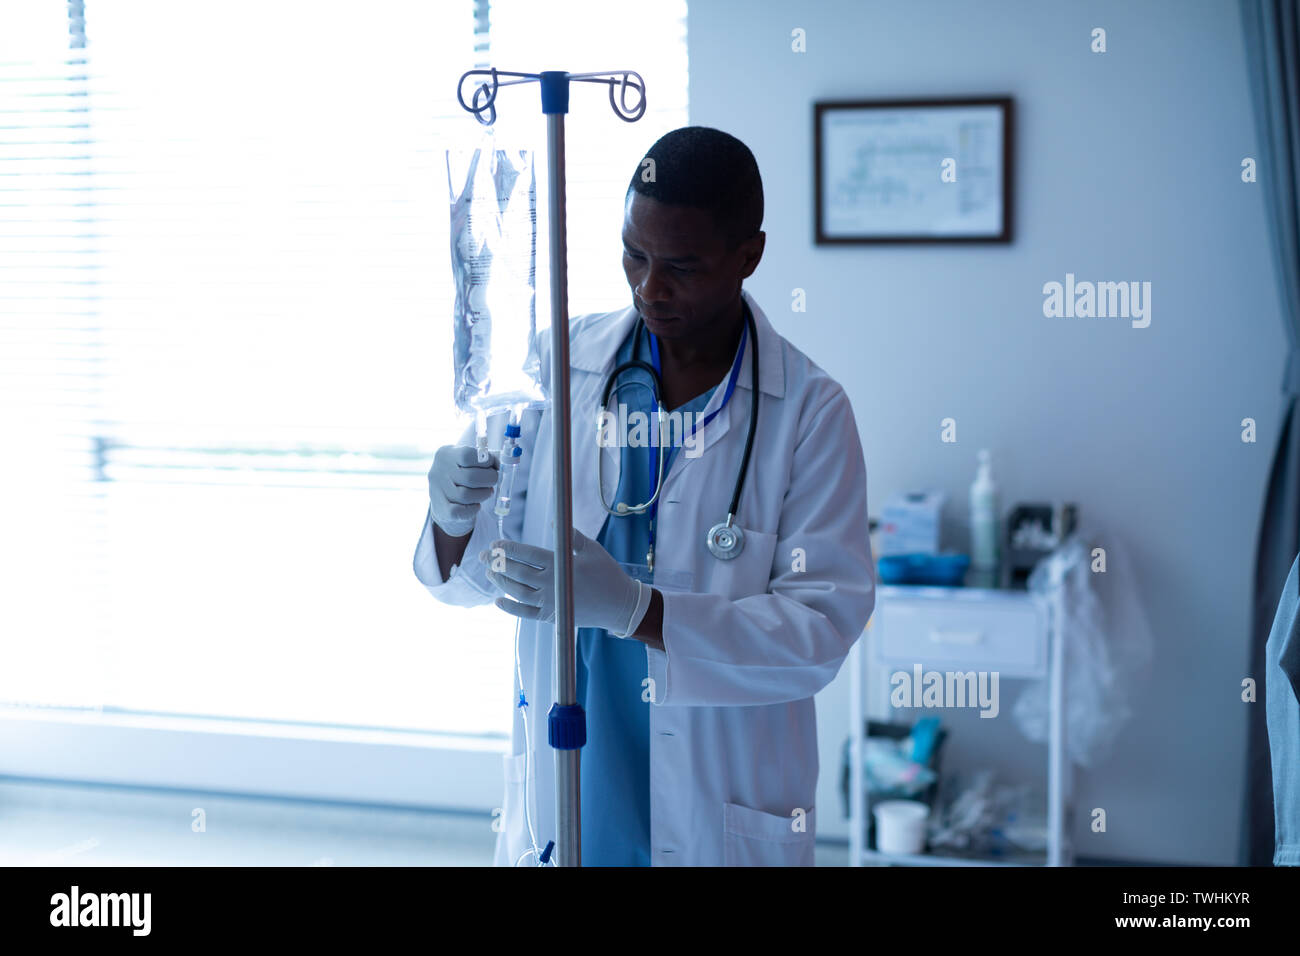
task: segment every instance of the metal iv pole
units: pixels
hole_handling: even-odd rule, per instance
[[[569,343],[569,321],[567,295],[567,261],[564,116],[568,111],[570,81],[607,84],[611,107],[619,118],[632,123],[643,117],[646,106],[644,81],[636,71],[620,71],[574,74],[554,70],[531,74],[486,69],[469,71],[461,76],[456,93],[461,106],[486,126],[496,122],[495,99],[500,86],[539,82],[543,111],[547,119],[549,241],[551,264],[552,352],[551,360],[553,445],[555,502],[556,608],[555,670],[558,677],[558,695],[548,715],[548,741],[556,753],[556,805],[557,865],[581,866],[580,749],[586,742],[585,713],[576,698],[576,635],[573,614],[572,560],[572,492]],[[474,89],[470,106],[461,94],[465,82],[471,76],[488,77]],[[626,106],[629,88],[640,97],[633,109]]]

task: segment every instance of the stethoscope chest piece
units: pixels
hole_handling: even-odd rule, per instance
[[[729,517],[728,521],[718,523],[709,530],[707,537],[707,546],[712,555],[721,560],[730,560],[735,558],[743,551],[744,541],[744,534],[740,528],[731,524]]]

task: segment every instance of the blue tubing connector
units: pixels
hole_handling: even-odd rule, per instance
[[[542,105],[542,113],[547,114],[566,114],[569,110],[569,76],[567,72],[561,71],[544,71],[539,74]]]
[[[580,705],[560,705],[556,702],[548,713],[548,735],[550,746],[557,750],[578,750],[586,744],[586,733],[585,712]]]

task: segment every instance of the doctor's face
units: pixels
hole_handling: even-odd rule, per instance
[[[712,214],[702,209],[661,203],[632,190],[626,203],[622,237],[624,246],[623,264],[636,307],[651,332],[662,339],[710,339],[720,319],[730,326],[738,304],[742,280],[752,274],[761,258],[764,240],[762,232],[731,249]]]

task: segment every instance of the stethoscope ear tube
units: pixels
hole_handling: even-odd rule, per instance
[[[741,466],[728,510],[727,523],[729,527],[733,517],[737,511],[740,497],[750,460],[756,428],[759,402],[759,347],[757,337],[756,324],[750,311],[746,305],[746,316],[748,321],[752,351],[751,384],[751,399],[750,418]]]
[[[759,390],[759,354],[756,327],[751,313],[746,306],[746,316],[748,320],[752,345],[751,388],[751,399],[750,418],[742,461],[725,521],[710,528],[706,537],[706,545],[715,558],[722,560],[731,560],[739,556],[744,547],[744,534],[741,528],[733,523],[751,456],[757,421]]]
[[[710,528],[706,535],[706,547],[718,560],[732,560],[743,551],[745,537],[742,529],[734,523],[751,456],[756,429],[759,400],[759,353],[756,324],[751,311],[746,303],[745,312],[751,345],[751,397],[750,414],[742,461],[733,490],[726,519]],[[618,365],[607,379],[602,394],[600,419],[597,424],[599,430],[603,424],[603,417],[607,412],[609,398],[621,372],[638,367],[650,374],[655,388],[654,397],[659,413],[663,415],[662,394],[662,381],[653,366],[634,358],[629,361]],[[658,496],[663,484],[663,446],[660,446],[659,477],[652,500],[641,506],[629,506],[621,502],[612,510],[605,501],[601,473],[602,459],[598,459],[597,482],[602,503],[608,513],[618,515],[644,512]],[[639,315],[634,333],[638,345],[643,323]],[[638,352],[634,345],[633,356]],[[598,446],[598,456],[603,452]]]
[[[603,479],[603,450],[599,439],[603,434],[610,395],[614,391],[618,378],[623,372],[634,369],[641,369],[650,376],[653,383],[652,391],[660,426],[663,426],[665,411],[661,398],[662,392],[662,381],[654,366],[635,358],[643,324],[639,315],[634,330],[635,341],[632,359],[616,366],[607,378],[603,391],[597,423],[597,485],[602,505],[610,515],[625,516],[632,514],[644,514],[658,499],[664,479],[663,469],[665,460],[664,445],[659,445],[657,450],[658,466],[654,492],[649,500],[640,505],[630,505],[619,501],[612,509],[605,499]]]

